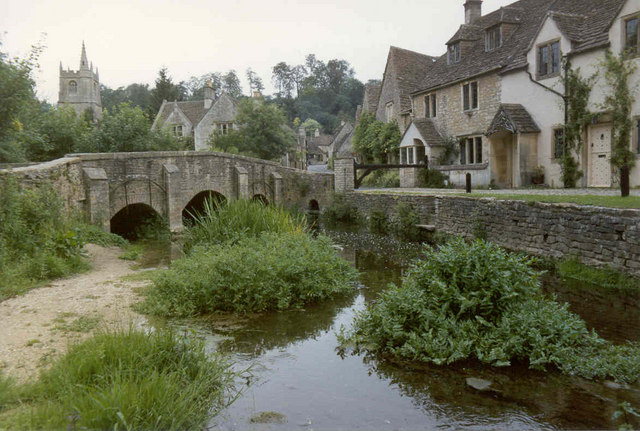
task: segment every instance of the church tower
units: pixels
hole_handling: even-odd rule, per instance
[[[80,67],[78,71],[73,71],[69,69],[64,70],[60,62],[59,95],[58,105],[72,105],[79,115],[85,115],[85,111],[90,110],[94,120],[102,119],[102,109],[100,93],[98,70],[93,71],[93,64],[88,62],[85,46],[83,41],[80,63]]]

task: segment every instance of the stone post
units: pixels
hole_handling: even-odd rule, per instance
[[[281,175],[277,172],[272,172],[271,175],[272,187],[273,193],[272,200],[273,204],[278,204],[282,203],[283,198],[282,193],[283,185],[283,179]]]
[[[182,220],[182,209],[180,205],[180,193],[181,195],[179,176],[180,172],[178,167],[173,164],[163,164],[163,176],[165,192],[165,215],[169,224],[170,231],[176,233],[181,232],[184,228]]]
[[[249,189],[248,172],[245,168],[238,166],[235,167],[236,179],[236,195],[237,199],[250,199],[249,193]]]
[[[108,178],[105,170],[101,168],[83,168],[83,181],[85,192],[85,209],[91,224],[95,224],[100,226],[105,230],[109,230],[110,213],[109,202],[110,196]]]
[[[355,171],[353,158],[350,157],[346,158],[336,158],[334,162],[334,176],[335,192],[352,192],[355,188]]]

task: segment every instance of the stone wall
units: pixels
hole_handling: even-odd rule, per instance
[[[17,179],[21,187],[30,188],[36,187],[46,184],[52,185],[62,198],[66,209],[83,209],[85,198],[85,192],[82,181],[82,170],[79,158],[69,157],[65,157],[54,161],[9,169],[0,169],[0,178],[12,175]]]
[[[618,209],[566,204],[528,203],[521,201],[510,201],[491,198],[473,198],[457,196],[422,196],[383,194],[370,194],[357,192],[349,195],[355,206],[366,215],[374,208],[384,210],[388,215],[398,201],[410,203],[418,210],[422,223],[435,224],[437,231],[472,238],[483,232],[489,240],[509,249],[527,252],[537,256],[564,257],[575,257],[584,263],[597,266],[608,266],[640,276],[640,209]]]

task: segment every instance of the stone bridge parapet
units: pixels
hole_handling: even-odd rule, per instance
[[[228,199],[247,199],[258,198],[269,203],[308,208],[311,200],[324,207],[330,199],[335,184],[331,173],[315,173],[284,167],[274,162],[223,153],[186,151],[180,152],[99,153],[73,154],[54,161],[30,166],[0,171],[0,175],[13,173],[22,186],[32,187],[42,183],[50,183],[61,195],[67,207],[83,209],[91,222],[107,227],[111,218],[124,208],[136,204],[145,204],[167,219],[172,231],[180,231],[183,226],[182,215],[185,208],[194,197],[204,192],[212,192]]]

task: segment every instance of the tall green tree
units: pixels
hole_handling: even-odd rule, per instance
[[[264,89],[264,85],[261,78],[249,67],[246,72],[247,79],[249,83],[249,89],[252,96],[254,91],[262,92]]]
[[[397,123],[394,121],[386,124],[375,119],[374,113],[365,112],[362,115],[355,129],[353,139],[354,149],[363,161],[367,162],[386,163],[388,154],[394,154],[398,150],[401,139],[401,135]]]
[[[166,67],[163,66],[158,73],[158,77],[155,82],[155,88],[151,90],[151,101],[149,113],[154,116],[157,114],[164,100],[171,101],[182,100],[180,97],[180,90],[178,86],[174,84]]]
[[[230,70],[222,77],[222,81],[223,89],[227,94],[234,98],[238,98],[242,96],[242,89],[239,78],[234,70]]]
[[[213,134],[209,142],[213,149],[239,153],[263,159],[271,160],[276,159],[285,154],[295,143],[295,136],[292,130],[286,126],[286,118],[280,109],[273,104],[259,103],[250,99],[241,100],[235,122],[240,126],[227,135],[221,135]]]

